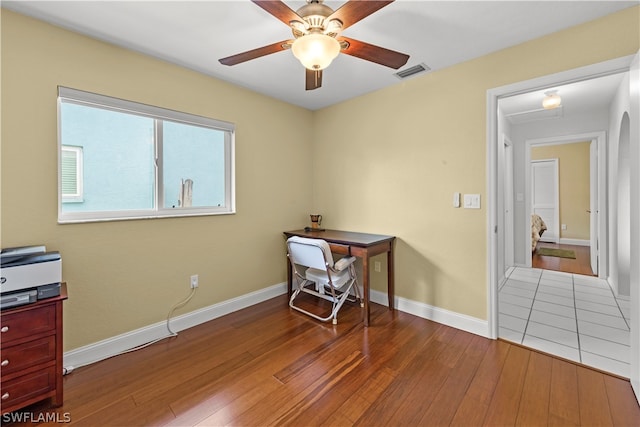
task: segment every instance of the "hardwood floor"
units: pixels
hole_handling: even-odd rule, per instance
[[[524,425],[574,425],[621,426],[640,425],[640,410],[628,381],[500,340],[491,340],[375,304],[371,306],[371,327],[363,328],[359,305],[344,305],[337,326],[321,323],[288,308],[285,297],[281,296],[182,332],[177,337],[165,340],[142,350],[118,356],[78,369],[64,378],[65,405],[54,410],[36,406],[27,409],[37,418],[37,413],[67,415],[72,425],[102,426],[165,425],[187,426],[204,425],[382,426],[453,425],[471,426]]]
[[[586,246],[559,244],[549,243],[540,241],[537,245],[536,249],[542,247],[573,250],[576,255],[576,259],[563,258],[539,255],[535,251],[532,255],[532,267],[537,268],[584,275],[594,276],[593,272],[590,265],[590,248]]]

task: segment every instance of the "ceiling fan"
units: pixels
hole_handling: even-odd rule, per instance
[[[409,56],[405,54],[339,35],[341,31],[363,19],[394,1],[360,0],[350,0],[335,11],[328,6],[323,4],[323,0],[310,0],[295,12],[280,0],[250,0],[290,27],[293,33],[294,39],[289,39],[220,59],[220,63],[231,66],[284,50],[291,49],[295,57],[299,59],[306,69],[306,90],[314,90],[322,86],[322,72],[340,52],[369,61],[396,69],[406,64]]]

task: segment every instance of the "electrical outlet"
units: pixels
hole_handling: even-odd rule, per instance
[[[375,261],[374,264],[374,268],[375,272],[381,272],[381,265],[380,261]]]
[[[192,275],[190,278],[190,286],[193,290],[193,288],[197,288],[199,284],[199,278],[197,274],[196,275]]]

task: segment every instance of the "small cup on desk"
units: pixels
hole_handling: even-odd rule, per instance
[[[311,216],[310,214],[311,221],[311,225],[313,229],[317,229],[320,227],[322,220],[322,215],[316,215],[312,214]]]

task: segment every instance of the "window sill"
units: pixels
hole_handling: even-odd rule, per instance
[[[165,212],[156,212],[134,213],[126,214],[123,212],[119,212],[122,216],[105,215],[104,213],[96,213],[93,215],[84,214],[80,215],[60,214],[58,218],[58,224],[69,224],[86,223],[103,222],[156,219],[169,218],[192,217],[206,216],[233,215],[236,213],[235,209],[231,210],[219,211],[202,210],[196,209],[182,210],[178,208]]]

